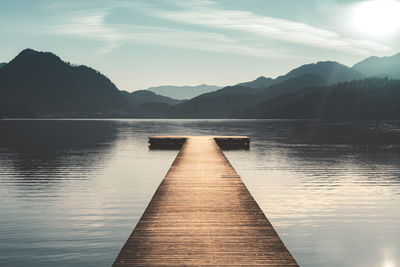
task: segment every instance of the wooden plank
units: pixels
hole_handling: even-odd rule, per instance
[[[113,266],[153,266],[222,265],[233,266],[237,265],[246,266],[298,266],[296,262],[238,175],[224,155],[213,137],[185,137],[186,141],[138,223],[114,262]]]

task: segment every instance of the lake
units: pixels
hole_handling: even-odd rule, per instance
[[[110,266],[133,229],[178,152],[175,151],[148,150],[148,136],[155,135],[248,135],[251,139],[251,149],[247,151],[228,151],[224,152],[292,254],[301,266],[375,266],[392,267],[400,265],[400,122],[377,121],[349,122],[293,120],[125,120],[0,120],[0,262],[5,266]]]

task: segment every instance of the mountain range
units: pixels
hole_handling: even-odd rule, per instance
[[[332,84],[340,82],[345,81],[364,78],[364,75],[360,72],[354,69],[348,67],[337,62],[331,61],[321,61],[321,62],[303,65],[299,67],[292,70],[286,74],[280,76],[275,79],[269,78],[262,76],[252,81],[236,84],[242,86],[253,88],[266,88],[270,86],[275,85],[290,79],[299,77],[303,75],[310,74],[314,74],[325,80],[328,84]]]
[[[142,105],[141,104],[158,102],[165,103],[171,105],[175,105],[184,102],[184,100],[180,100],[160,95],[157,94],[151,91],[145,90],[140,90],[129,93],[129,99],[132,101],[130,102],[136,106]]]
[[[370,79],[358,80],[333,85],[314,88],[307,88],[298,93],[284,95],[273,99],[261,102],[257,105],[246,110],[243,117],[254,118],[304,119],[345,119],[349,120],[372,119],[377,120],[400,119],[400,80],[391,80],[387,78],[368,78]]]
[[[256,80],[222,88],[204,85],[192,87],[177,87],[171,86],[155,87],[130,93],[119,89],[104,75],[90,67],[73,65],[63,61],[54,54],[26,49],[0,68],[0,115],[7,117],[134,117],[193,118],[321,118],[362,119],[375,118],[400,119],[397,103],[399,99],[398,93],[400,89],[398,72],[400,61],[400,54],[389,57],[370,57],[356,64],[351,68],[334,61],[326,61],[303,65],[274,79],[261,76]],[[184,100],[188,94],[195,95],[190,100]],[[176,96],[175,99],[166,95]]]
[[[203,85],[193,86],[163,86],[153,87],[147,88],[147,90],[163,96],[165,96],[176,99],[183,100],[191,99],[192,98],[202,94],[214,91],[215,91],[222,88],[218,86],[202,84]]]
[[[17,55],[12,61],[0,68],[0,113],[7,117],[135,117],[139,115],[137,111],[141,105],[148,103],[160,103],[165,106],[179,103],[179,101],[150,92],[137,92],[129,93],[125,91],[121,91],[105,76],[99,72],[87,66],[76,66],[63,61],[57,56],[48,52],[40,52],[30,49],[26,49]]]
[[[353,69],[336,62],[328,61],[326,62],[319,62],[315,64],[310,64],[304,65],[291,71],[285,75],[280,76],[275,79],[267,78],[259,78],[254,81],[226,87],[222,89],[209,93],[201,95],[185,102],[174,106],[168,112],[168,116],[172,117],[187,118],[229,118],[240,117],[245,110],[261,102],[289,93],[294,93],[306,87],[327,85],[364,78],[364,75],[358,72]]]

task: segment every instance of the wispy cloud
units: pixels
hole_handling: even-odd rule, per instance
[[[219,33],[192,31],[164,27],[123,25],[119,24],[109,25],[105,23],[106,16],[110,14],[111,8],[107,8],[97,10],[81,12],[73,12],[66,16],[63,21],[54,24],[48,27],[51,34],[68,35],[83,38],[98,40],[102,42],[101,47],[96,52],[100,54],[107,53],[113,49],[128,43],[140,43],[176,47],[199,50],[262,57],[272,58],[293,57],[286,51],[279,49],[280,53],[272,52],[259,45],[243,44],[238,39],[231,38]]]
[[[159,27],[126,27],[128,28],[126,36],[126,40],[151,44],[160,44],[166,46],[178,47],[190,49],[237,54],[264,57],[270,58],[283,57],[293,57],[283,50],[280,50],[280,55],[277,55],[276,51],[272,52],[260,47],[253,45],[242,44],[237,40],[218,33],[198,32],[174,29]]]
[[[177,8],[173,10],[150,5],[145,2],[100,2],[100,5],[88,7],[77,6],[69,5],[65,7],[72,12],[65,13],[62,20],[49,27],[51,34],[67,35],[98,40],[102,43],[97,53],[107,53],[120,46],[130,43],[141,43],[177,47],[191,49],[269,58],[295,57],[295,53],[291,52],[273,44],[274,42],[300,45],[330,50],[337,50],[353,54],[370,54],[376,52],[391,50],[388,46],[375,42],[343,37],[335,32],[319,28],[303,23],[266,16],[262,16],[246,11],[230,10],[221,8],[212,1],[206,0],[196,1],[173,1]],[[195,25],[200,27],[194,27],[190,30],[184,30],[167,26],[140,26],[128,24],[112,24],[106,23],[106,19],[115,7],[123,7],[138,12],[139,9],[143,15],[186,25]],[[61,5],[51,5],[52,9],[63,9]]]
[[[311,26],[306,24],[288,20],[266,16],[262,16],[246,11],[242,11],[221,9],[213,5],[207,4],[195,9],[189,9],[177,11],[153,11],[153,15],[159,17],[183,23],[205,26],[211,29],[214,28],[239,31],[258,36],[266,40],[270,39],[325,49],[346,51],[350,53],[367,54],[373,51],[386,51],[392,48],[376,42],[355,39],[343,37],[335,32]],[[183,5],[183,7],[188,7],[188,5]]]
[[[106,9],[87,12],[89,11],[81,12],[75,12],[66,17],[62,23],[58,23],[49,27],[51,33],[55,34],[64,35],[69,35],[98,40],[102,41],[103,45],[96,51],[100,54],[107,53],[113,49],[121,46],[125,38],[123,33],[111,27],[107,26],[104,21],[105,17],[110,13],[110,9]]]

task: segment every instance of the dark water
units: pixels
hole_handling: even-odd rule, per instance
[[[0,261],[2,266],[110,266],[138,220],[178,151],[148,151],[147,137],[154,134],[202,135],[248,135],[252,138],[251,151],[229,151],[225,153],[298,262],[303,266],[377,266],[392,267],[400,265],[400,122],[336,122],[241,120],[2,120],[0,124]]]

